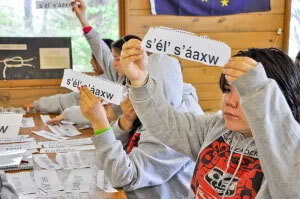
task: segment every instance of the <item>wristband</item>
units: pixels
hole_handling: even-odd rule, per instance
[[[110,126],[106,128],[101,130],[94,130],[94,134],[97,135],[103,134],[104,133],[113,128]]]

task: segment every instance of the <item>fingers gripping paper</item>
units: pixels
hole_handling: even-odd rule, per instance
[[[167,54],[175,55],[185,59],[193,61],[200,62],[207,65],[218,66],[224,66],[231,57],[231,48],[226,44],[222,42],[213,40],[206,37],[200,37],[193,33],[177,30],[172,29],[164,27],[151,27],[145,36],[142,42],[142,45],[146,51],[154,53]]]
[[[77,87],[85,86],[94,94],[98,97],[102,98],[106,101],[114,104],[119,105],[122,99],[123,85],[103,79],[93,77],[83,74],[79,72],[76,72],[70,69],[65,69],[64,72],[63,80],[62,81],[61,86],[70,89],[75,92],[78,91]]]

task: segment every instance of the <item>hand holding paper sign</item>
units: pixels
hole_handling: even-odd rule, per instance
[[[94,129],[97,130],[101,130],[109,127],[109,122],[107,118],[105,110],[102,104],[98,98],[88,89],[86,87],[82,87],[80,90],[80,107],[81,111],[86,118],[92,123]]]
[[[85,17],[86,6],[84,2],[85,1],[80,0],[76,0],[72,2],[72,11],[75,12],[75,13],[77,17],[81,23],[83,27],[85,27],[89,26],[88,22]]]
[[[141,41],[140,41],[136,39],[132,39],[123,45],[121,58],[122,66],[123,71],[133,86],[142,86],[145,82],[147,78],[148,74],[147,69],[146,71],[146,66],[148,62],[148,57],[145,51],[143,50],[142,49],[141,45]]]
[[[248,57],[234,57],[229,60],[229,61],[225,66],[224,70],[223,68],[223,73],[224,73],[226,78],[229,83],[231,83],[240,77],[248,72],[255,67],[256,67],[257,63],[256,61]]]

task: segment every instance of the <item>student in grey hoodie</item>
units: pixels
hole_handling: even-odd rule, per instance
[[[196,116],[189,113],[177,113],[165,100],[158,81],[149,76],[145,68],[147,57],[141,48],[141,41],[131,40],[124,45],[122,55],[122,64],[123,70],[130,82],[130,98],[137,114],[146,129],[157,138],[170,147],[188,156],[196,162],[190,190],[189,198],[223,198],[230,199],[234,198],[281,199],[291,199],[300,198],[300,101],[300,70],[287,55],[277,49],[250,49],[246,51],[241,51],[226,64],[221,77],[220,84],[223,93],[222,102],[222,114]],[[109,132],[105,132],[102,136],[109,136]]]
[[[18,197],[18,196],[15,190],[11,184],[9,184],[5,175],[5,173],[0,171],[0,199],[17,199]]]
[[[93,137],[92,139],[97,151],[97,156],[106,175],[114,187],[122,187],[126,193],[128,199],[148,198],[155,199],[162,198],[160,199],[187,198],[193,169],[194,169],[194,162],[187,157],[181,154],[161,143],[161,141],[153,137],[150,132],[140,124],[128,97],[121,105],[123,113],[119,120],[112,124],[112,129],[107,133]],[[161,64],[154,64],[149,67],[149,72],[156,80],[161,82],[164,95],[170,105],[180,112],[193,112],[198,115],[203,113],[198,103],[198,98],[189,99],[188,102],[183,99],[183,94],[184,87],[180,64],[167,64],[171,61],[178,62],[175,58],[163,55],[152,55],[157,57],[157,61]],[[90,121],[96,121],[96,124],[92,122],[96,130],[97,128],[97,118],[87,115]],[[91,109],[98,108],[91,105]],[[99,102],[98,98],[94,99]],[[103,117],[106,117],[104,112]]]

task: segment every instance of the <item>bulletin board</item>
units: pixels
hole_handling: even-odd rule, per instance
[[[61,79],[63,76],[63,72],[65,68],[72,69],[72,58],[71,37],[0,37],[0,80],[23,80],[46,79]]]

